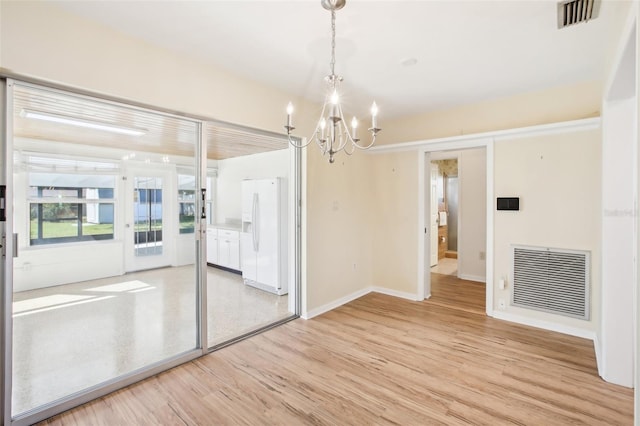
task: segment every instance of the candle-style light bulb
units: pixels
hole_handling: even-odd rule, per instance
[[[334,91],[332,94],[331,98],[331,102],[333,105],[337,105],[339,101],[339,96],[337,92],[338,91],[334,89]]]
[[[321,139],[324,140],[325,138],[325,137],[326,119],[323,117],[320,122],[321,135]]]
[[[330,117],[333,118],[338,117],[338,112],[339,96],[337,92],[338,91],[334,89],[330,99],[331,106],[330,107]]]
[[[357,132],[358,122],[356,117],[354,116],[352,119],[351,123],[352,131],[352,139],[357,139]]]
[[[286,109],[287,113],[287,127],[290,128],[292,127],[292,120],[293,106],[291,102],[289,102]]]
[[[372,128],[376,128],[377,126],[377,120],[378,108],[376,102],[374,101],[371,108],[372,120]]]

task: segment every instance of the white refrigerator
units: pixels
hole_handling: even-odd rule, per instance
[[[288,223],[287,214],[287,188],[285,179],[281,178],[266,179],[242,180],[242,224],[241,245],[241,266],[243,279],[245,284],[280,295],[288,293],[288,248],[287,227]]]

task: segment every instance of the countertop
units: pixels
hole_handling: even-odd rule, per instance
[[[240,232],[242,230],[242,226],[239,224],[220,223],[222,224],[216,224],[208,225],[207,228],[212,228],[236,231]]]

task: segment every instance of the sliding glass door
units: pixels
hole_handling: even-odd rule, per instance
[[[207,269],[208,343],[210,347],[225,345],[231,340],[245,336],[290,318],[296,314],[297,289],[296,285],[296,248],[293,243],[296,234],[297,176],[296,161],[300,152],[291,148],[286,137],[261,132],[226,128],[208,124],[209,151],[217,154],[216,173],[214,181],[212,220],[207,229]],[[241,146],[228,144],[228,139],[244,141]]]
[[[295,317],[300,310],[300,151],[292,150],[282,135],[198,120],[44,86],[0,79],[0,96],[6,103],[0,123],[4,133],[0,198],[6,188],[6,200],[0,200],[0,227],[4,232],[3,293],[4,423],[28,425],[97,397]]]
[[[8,182],[10,233],[16,234],[11,270],[7,284],[12,287],[9,313],[10,334],[11,418],[28,423],[51,414],[66,404],[80,402],[127,380],[132,381],[165,366],[202,354],[199,334],[198,233],[181,233],[177,192],[179,168],[199,169],[200,122],[27,84],[9,82],[10,136],[6,145]],[[194,207],[200,208],[199,200],[193,199]]]

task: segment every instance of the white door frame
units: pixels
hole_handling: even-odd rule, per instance
[[[6,253],[4,261],[0,262],[0,272],[2,276],[3,291],[0,297],[2,304],[2,329],[0,333],[2,340],[2,393],[2,413],[1,424],[10,425],[12,420],[11,397],[12,393],[13,351],[13,318],[11,314],[13,301],[13,259],[12,254],[14,250],[13,229],[13,202],[7,202],[13,199],[13,162],[6,159],[13,159],[13,81],[8,79],[0,81],[0,114],[0,132],[4,133],[4,143],[0,149],[0,184],[6,185],[5,201],[5,222],[0,222],[0,231],[4,241],[4,252]]]
[[[486,148],[486,168],[487,172],[486,187],[486,271],[485,293],[486,297],[485,308],[487,316],[493,316],[493,296],[494,268],[493,262],[494,232],[494,137],[480,137],[463,140],[455,140],[427,143],[418,149],[418,229],[419,235],[424,235],[429,225],[426,220],[426,212],[430,212],[430,197],[426,196],[427,187],[425,177],[430,175],[428,157],[432,152],[470,149],[477,148]],[[418,241],[418,285],[417,294],[421,300],[430,297],[431,291],[430,269],[425,260],[430,258],[430,244],[426,244],[429,238],[421,237]]]
[[[439,225],[439,218],[434,218],[434,209],[436,217],[438,214],[438,204],[437,189],[434,188],[434,184],[437,188],[437,180],[439,172],[439,167],[431,162],[431,156],[427,155],[425,161],[429,162],[428,166],[429,186],[428,184],[429,194],[429,209],[427,211],[429,215],[429,232],[424,233],[429,235],[429,245],[430,251],[429,256],[430,266],[435,266],[438,262],[438,251],[439,237],[438,233]]]

